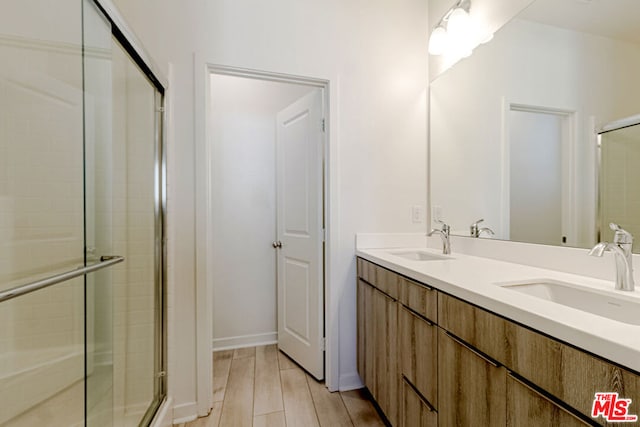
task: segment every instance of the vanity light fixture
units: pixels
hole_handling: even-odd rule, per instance
[[[452,8],[451,7],[438,23],[432,32],[429,41],[429,53],[434,56],[443,55],[459,58],[468,57],[474,48],[480,44],[488,42],[492,38],[492,34],[480,31],[480,24],[474,20],[470,14],[471,4],[471,0],[459,0]]]

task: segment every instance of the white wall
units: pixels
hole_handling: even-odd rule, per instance
[[[470,58],[461,61],[431,84],[431,204],[442,206],[444,218],[453,224],[453,229],[463,230],[476,219],[485,218],[487,227],[499,227],[501,211],[502,133],[503,98],[512,103],[551,107],[576,111],[576,202],[577,240],[579,247],[593,243],[595,220],[595,142],[591,117],[595,117],[596,125],[638,113],[634,100],[640,98],[640,89],[636,83],[640,65],[640,46],[605,38],[561,29],[519,20],[508,24],[489,44],[479,47]],[[478,79],[478,70],[482,70],[483,79]],[[459,170],[466,170],[468,174],[460,175]]]
[[[355,356],[355,284],[354,239],[356,231],[424,231],[425,225],[411,223],[410,208],[414,205],[426,206],[426,48],[426,3],[420,0],[325,2],[282,0],[265,3],[257,0],[240,2],[230,0],[179,2],[145,0],[133,2],[117,0],[120,10],[164,71],[170,61],[173,65],[173,127],[168,134],[173,145],[169,149],[169,203],[170,285],[175,288],[175,340],[169,345],[173,350],[173,373],[169,382],[180,414],[195,400],[194,335],[195,323],[194,254],[194,179],[193,76],[192,53],[197,50],[210,63],[307,76],[331,80],[330,107],[331,168],[341,178],[330,189],[336,211],[332,225],[335,238],[333,249],[338,259],[331,266],[334,275],[329,280],[334,305],[327,314],[332,328],[340,331],[339,371],[345,388],[357,384]]]
[[[329,279],[330,302],[339,302],[339,313],[330,308],[327,314],[330,328],[339,330],[339,371],[341,388],[358,385],[355,358],[356,343],[355,312],[355,232],[360,231],[424,231],[425,224],[411,224],[411,205],[426,205],[426,3],[419,0],[387,1],[332,1],[320,3],[289,0],[273,2],[224,0],[208,3],[211,31],[205,59],[213,63],[327,79],[330,83],[330,108],[331,170],[338,169],[339,182],[334,182],[330,193],[336,213],[331,224],[336,239],[332,248],[337,259],[331,262],[332,275]]]
[[[213,74],[210,84],[211,100],[210,134],[212,174],[211,178],[213,229],[212,251],[209,260],[213,272],[213,348],[218,349],[277,341],[276,293],[276,274],[275,251],[271,244],[276,238],[276,113],[315,88],[304,86]]]

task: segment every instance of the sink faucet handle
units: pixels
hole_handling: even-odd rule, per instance
[[[610,223],[609,226],[611,230],[615,232],[614,235],[614,244],[633,244],[633,236],[631,233],[624,229],[619,225],[615,223]]]
[[[484,222],[484,219],[480,219],[476,221],[472,224],[472,226],[476,226],[476,227],[482,222]]]
[[[450,226],[443,221],[439,219],[436,219],[435,222],[439,224],[441,224],[441,231],[448,234],[450,230]]]

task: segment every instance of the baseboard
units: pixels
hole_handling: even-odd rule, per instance
[[[162,403],[156,414],[151,422],[150,427],[170,427],[173,423],[173,410],[172,406],[173,404],[173,400],[171,397],[167,397]]]
[[[364,386],[358,373],[350,373],[352,374],[340,375],[339,382],[339,391],[341,392],[353,390],[362,388]]]
[[[217,351],[249,347],[274,344],[277,343],[277,332],[270,332],[259,334],[238,336],[234,337],[218,338],[212,340],[212,351]]]
[[[189,422],[194,420],[198,418],[197,411],[197,402],[189,402],[183,404],[177,405],[173,407],[173,424],[179,424]]]

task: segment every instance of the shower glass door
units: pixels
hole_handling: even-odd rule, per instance
[[[135,426],[148,424],[164,396],[164,357],[163,223],[162,112],[163,90],[148,73],[124,35],[93,0],[11,0],[4,3],[0,25],[0,426]],[[55,284],[23,294],[26,285],[46,283],[53,276],[60,278]]]
[[[119,31],[114,31],[112,21],[89,0],[84,0],[85,174],[85,214],[87,255],[98,261],[104,256],[121,255],[126,261],[87,278],[86,299],[86,399],[87,425],[96,426],[112,425],[122,427],[146,425],[155,412],[163,395],[162,320],[162,250],[161,246],[162,228],[160,184],[162,178],[161,111],[162,95],[124,45],[130,46]]]
[[[11,0],[3,2],[0,16],[0,292],[84,266],[83,128],[82,16],[78,1]],[[82,276],[45,289],[0,302],[0,426],[59,426],[82,425],[84,413],[84,280]]]

